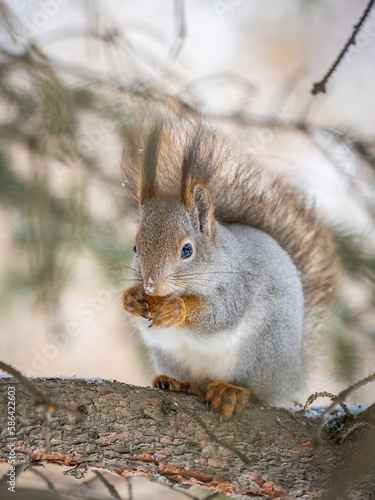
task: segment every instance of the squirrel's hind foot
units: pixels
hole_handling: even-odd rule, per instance
[[[249,400],[250,396],[250,391],[247,389],[232,385],[225,382],[216,381],[208,384],[206,390],[206,400],[209,402],[210,406],[217,410],[227,418],[234,416],[242,411]]]
[[[158,375],[153,379],[152,383],[152,387],[167,390],[182,392],[199,396],[202,396],[202,393],[195,385],[188,381],[180,381],[176,379],[170,377],[166,375]]]

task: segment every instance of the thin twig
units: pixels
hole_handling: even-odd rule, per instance
[[[313,441],[317,452],[321,454],[321,435],[325,420],[326,417],[331,414],[335,407],[336,406],[343,403],[348,395],[352,392],[356,390],[370,382],[375,381],[375,371],[374,373],[343,390],[338,396],[334,398],[332,402],[325,410],[322,414],[320,418],[316,428],[314,432],[314,437]]]
[[[184,8],[184,0],[175,0],[174,4],[174,8],[176,29],[176,38],[170,51],[168,58],[168,60],[172,62],[176,60],[183,46],[186,36],[186,24]]]
[[[45,482],[47,486],[49,491],[55,493],[53,494],[57,495],[57,498],[61,498],[60,495],[53,484],[48,477],[35,467],[32,467],[28,470],[30,470],[30,472],[39,477]]]
[[[107,480],[102,473],[97,470],[93,471],[97,478],[104,484],[111,495],[114,499],[118,500],[122,500],[114,485]]]
[[[338,66],[341,62],[346,53],[349,49],[351,45],[355,45],[356,41],[356,37],[365,21],[373,6],[375,2],[375,0],[369,0],[365,10],[362,15],[358,23],[354,27],[351,37],[347,41],[345,45],[321,81],[314,83],[311,90],[311,94],[316,95],[319,93],[326,93],[326,85],[328,81]]]
[[[322,392],[317,392],[311,395],[310,395],[301,411],[305,414],[306,414],[308,407],[315,401],[320,397],[328,397],[332,400],[334,400],[337,396],[331,393],[324,391]],[[347,416],[351,416],[351,414],[345,404],[346,403],[341,403],[341,405],[346,415]]]
[[[51,414],[57,409],[65,411],[72,414],[81,420],[85,419],[83,413],[78,410],[68,407],[60,403],[55,402],[49,398],[24,376],[20,372],[4,362],[0,361],[0,369],[16,378],[25,388],[35,396],[37,405],[43,406],[47,414]]]
[[[15,471],[16,481],[18,477],[18,476],[27,470],[27,464],[23,463],[20,464],[15,466]],[[9,481],[9,472],[7,471],[0,479],[0,491],[4,486],[4,489],[7,485],[7,481]]]
[[[180,494],[185,496],[193,500],[199,500],[199,498],[195,496],[194,496],[189,493],[185,491],[181,488],[177,488],[176,486],[172,485],[165,484],[164,486],[165,486],[170,489],[176,491]]]
[[[210,438],[210,439],[216,443],[220,446],[230,451],[236,455],[244,464],[248,466],[252,464],[251,463],[249,459],[239,450],[233,446],[225,442],[220,439],[212,432],[210,430],[202,419],[195,413],[194,412],[194,417],[205,431]]]
[[[85,481],[81,480],[79,480],[79,484],[74,487],[71,488],[67,493],[71,495],[71,497],[76,498],[88,498],[89,494],[86,494],[85,489],[86,488],[90,490],[94,489],[93,488],[93,484],[96,483],[97,479],[95,476]]]
[[[50,406],[47,411],[46,409],[45,416],[45,451],[48,453],[50,451],[51,431],[51,415],[52,411],[50,411]]]
[[[354,419],[346,425],[340,431],[338,436],[340,440],[340,442],[344,442],[354,431],[362,427],[369,426],[375,428],[375,403],[362,412],[358,417]]]
[[[203,499],[205,500],[212,500],[222,495],[218,494],[220,493],[215,492],[208,495],[208,496]]]
[[[133,500],[133,490],[132,477],[127,477],[126,479],[128,487],[128,500]]]
[[[16,26],[18,21],[14,13],[11,8],[7,5],[7,3],[1,0],[0,3],[0,20],[4,23],[8,33],[10,36],[13,43],[17,43],[16,32]]]

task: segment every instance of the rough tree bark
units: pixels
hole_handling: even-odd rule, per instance
[[[117,382],[90,382],[80,379],[34,379],[35,385],[52,399],[81,410],[85,415],[84,421],[78,421],[75,416],[58,409],[53,413],[50,426],[51,444],[46,449],[46,413],[36,406],[35,397],[12,378],[0,378],[0,461],[6,461],[9,454],[7,424],[7,386],[16,386],[17,430],[16,446],[18,463],[31,462],[57,463],[74,467],[79,475],[85,468],[94,467],[124,476],[135,475],[172,484],[191,485],[195,484],[214,489],[224,495],[242,495],[246,498],[297,498],[312,499],[335,493],[327,498],[339,498],[347,490],[350,494],[341,498],[370,499],[375,490],[375,436],[371,420],[375,421],[375,404],[347,426],[344,441],[339,444],[337,433],[324,431],[321,440],[324,458],[315,452],[312,437],[317,422],[298,413],[275,408],[250,407],[233,422],[220,421],[220,416],[211,412],[203,401],[189,395],[127,385]],[[361,467],[361,474],[352,474],[351,485],[347,484],[353,456],[363,457],[364,449],[369,457]],[[364,446],[363,432],[367,443],[372,440],[373,447]]]

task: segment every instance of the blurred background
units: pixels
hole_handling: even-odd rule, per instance
[[[131,264],[136,225],[123,200],[128,181],[121,172],[123,140],[135,119],[134,102],[152,103],[163,95],[205,113],[256,162],[283,173],[291,184],[302,187],[334,230],[344,272],[341,289],[315,353],[307,394],[322,390],[334,393],[375,370],[375,230],[375,136],[374,127],[375,105],[375,9],[369,16],[353,46],[329,81],[326,94],[311,96],[312,84],[321,79],[340,51],[366,7],[367,1],[333,0],[188,0],[183,1],[121,0],[0,0],[0,358],[29,376],[66,376],[107,378],[140,385],[149,384],[152,371],[147,356],[120,302],[121,293],[130,283],[128,268]],[[183,494],[137,480],[133,483],[133,498],[183,498]],[[64,479],[59,490],[69,497],[111,498],[105,488],[93,475],[94,488],[89,495],[83,486],[72,494],[69,477]],[[52,489],[44,480],[29,471],[19,477],[21,487]],[[352,396],[352,401],[368,404],[375,400],[375,386],[368,385]],[[61,477],[61,468],[50,466],[51,477]],[[119,487],[127,498],[129,485],[123,481]],[[207,493],[195,491],[194,495],[202,499]]]

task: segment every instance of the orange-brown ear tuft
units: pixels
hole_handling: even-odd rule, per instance
[[[163,126],[162,122],[158,122],[153,128],[149,136],[145,150],[139,193],[139,202],[141,206],[148,201],[157,196],[157,191],[156,174],[160,145]]]

